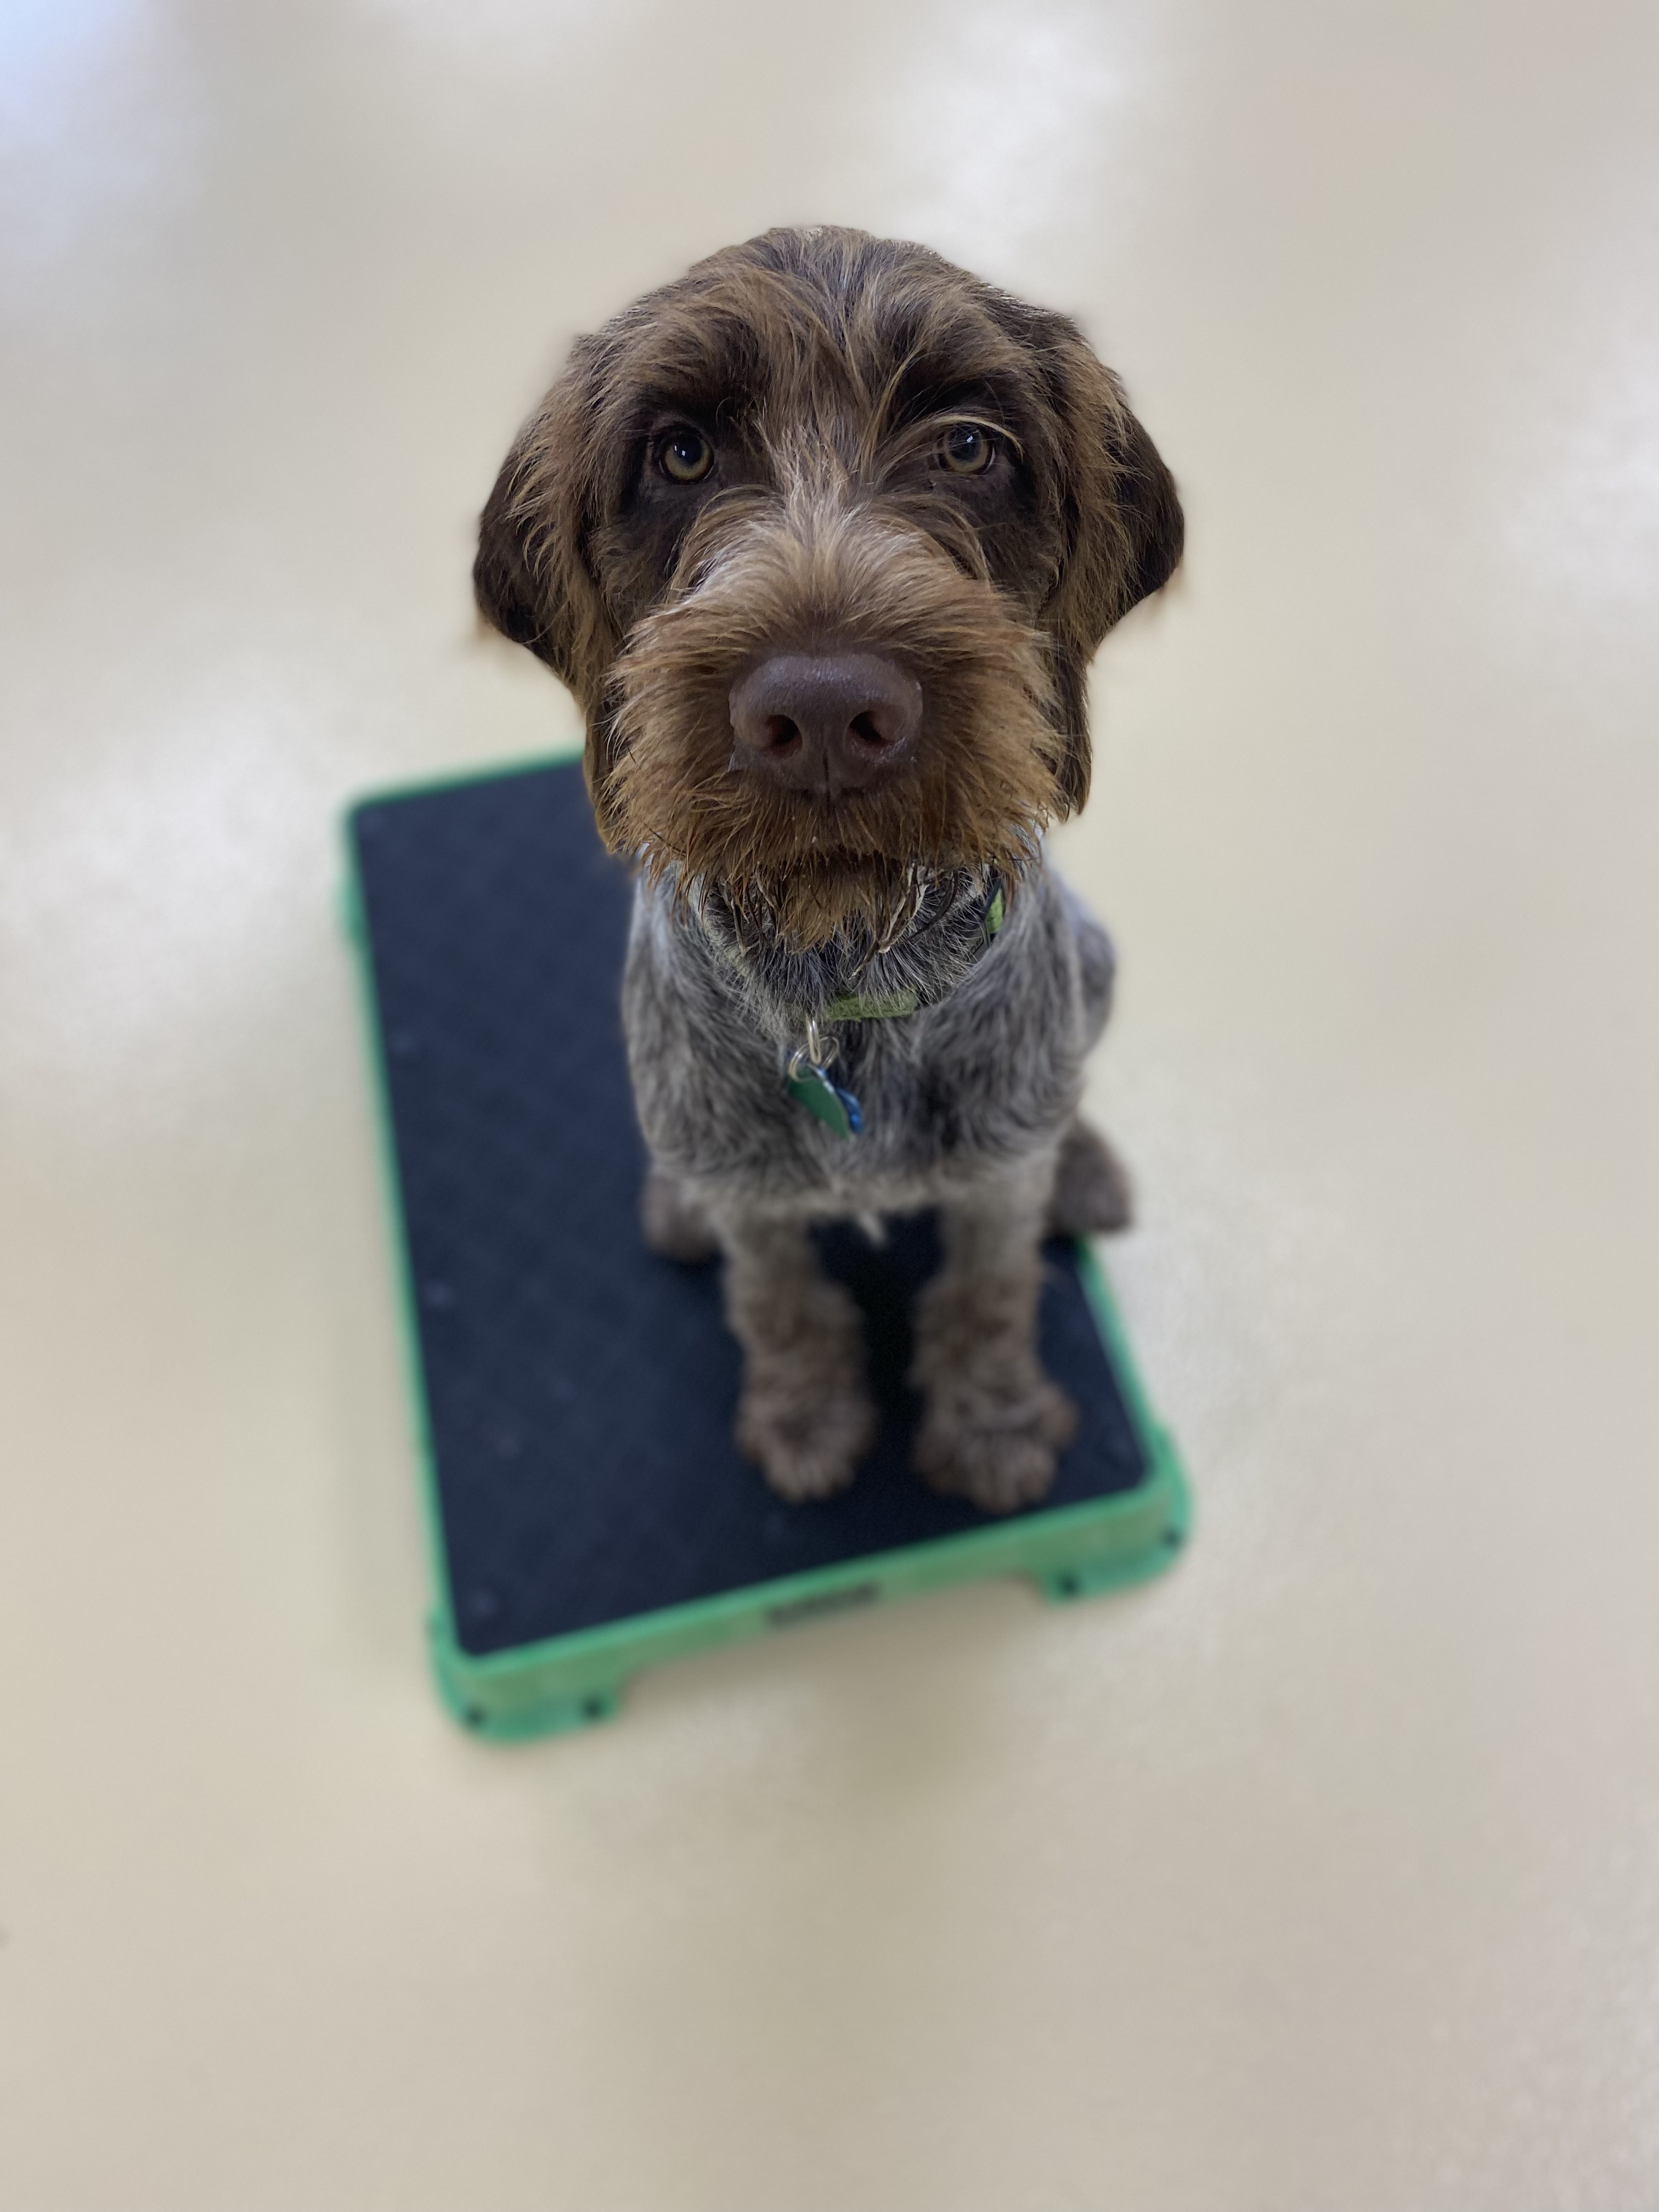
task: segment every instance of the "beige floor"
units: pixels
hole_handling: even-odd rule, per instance
[[[12,0],[0,16],[3,322],[0,1512],[0,2206],[7,2212],[1129,2208],[1129,2212],[1644,2212],[1659,2203],[1659,21],[1647,3],[1325,9],[1305,0],[821,8]],[[1087,320],[1180,474],[1191,520],[1185,577],[1102,656],[1097,796],[1064,853],[1120,936],[1126,981],[1095,1101],[1139,1169],[1145,1225],[1111,1260],[1147,1368],[1198,1479],[1199,1540],[1163,1585],[1060,1615],[1012,1584],[964,1591],[665,1671],[591,1737],[503,1753],[453,1733],[423,1677],[417,1526],[355,1004],[333,915],[332,813],[358,787],[543,749],[572,726],[550,678],[471,629],[468,529],[507,439],[568,337],[699,252],[780,219],[833,217],[919,237]]]

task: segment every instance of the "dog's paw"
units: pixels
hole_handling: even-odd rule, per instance
[[[915,1466],[932,1487],[948,1494],[963,1496],[988,1513],[1007,1513],[1042,1499],[1053,1484],[1059,1451],[1072,1439],[1079,1419],[1075,1406],[1060,1389],[1039,1372],[1000,1390],[986,1382],[964,1377],[948,1389],[933,1391],[914,1449]]]
[[[648,1175],[640,1197],[640,1218],[644,1241],[652,1252],[685,1265],[698,1265],[716,1257],[720,1247],[708,1217],[684,1183],[654,1168]]]
[[[826,1498],[848,1486],[875,1439],[878,1420],[874,1407],[860,1386],[845,1383],[828,1391],[783,1375],[751,1376],[746,1380],[739,1407],[736,1434],[740,1450],[760,1468],[769,1486],[787,1500],[799,1502]]]
[[[1105,1139],[1080,1120],[1073,1121],[1061,1142],[1046,1224],[1046,1234],[1074,1237],[1120,1231],[1130,1226],[1133,1214],[1132,1186],[1126,1170]]]

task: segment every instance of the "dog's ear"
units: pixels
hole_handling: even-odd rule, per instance
[[[1184,520],[1174,480],[1145,429],[1130,410],[1121,386],[1067,318],[1042,315],[1028,339],[1042,362],[1055,422],[1064,545],[1060,572],[1040,619],[1052,637],[1066,746],[1060,781],[1070,807],[1081,807],[1089,792],[1091,758],[1086,708],[1086,672],[1094,653],[1110,628],[1137,603],[1164,585],[1181,559]]]
[[[520,434],[498,476],[481,517],[473,582],[479,612],[496,629],[542,659],[574,692],[588,725],[588,781],[594,782],[606,678],[618,644],[588,552],[597,495],[596,438],[584,349],[580,346],[569,368]]]

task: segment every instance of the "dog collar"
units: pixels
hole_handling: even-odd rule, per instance
[[[807,1017],[804,1044],[790,1054],[784,1084],[790,1097],[836,1133],[848,1139],[862,1133],[863,1108],[854,1091],[834,1081],[830,1072],[839,1055],[838,1040],[823,1036],[818,1018]],[[911,988],[888,994],[848,994],[831,1001],[824,1010],[823,1021],[830,1024],[903,1018],[919,1011],[922,1003],[919,993]],[[1006,921],[1006,901],[1002,880],[994,876],[979,917],[980,943],[975,962],[989,947]]]
[[[918,1012],[922,1005],[921,995],[913,987],[888,994],[849,994],[830,1001],[822,1018],[828,1024],[902,1018]],[[1001,878],[994,878],[979,918],[981,954],[999,933],[1006,919],[1006,902]]]
[[[863,1125],[862,1108],[855,1092],[833,1080],[830,1072],[839,1056],[839,1040],[823,1034],[825,1025],[906,1018],[938,1001],[925,999],[915,987],[908,987],[889,994],[847,992],[829,1001],[819,1013],[798,1015],[804,1042],[789,1052],[783,1084],[791,1097],[834,1133],[848,1139],[860,1133]],[[982,894],[976,917],[977,936],[969,957],[969,970],[981,958],[1006,924],[1008,894],[1001,875],[992,872]],[[722,941],[722,933],[710,929],[697,902],[694,903],[702,936],[710,952],[734,974],[744,975],[746,964],[735,946]]]

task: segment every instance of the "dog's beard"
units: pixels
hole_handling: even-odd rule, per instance
[[[834,852],[738,880],[714,869],[695,881],[719,894],[738,936],[758,952],[773,944],[787,952],[835,951],[847,972],[855,974],[872,957],[894,945],[914,922],[928,893],[943,881],[955,885],[957,872]]]
[[[966,574],[920,532],[862,520],[835,523],[805,540],[782,527],[752,525],[704,567],[693,588],[641,623],[616,672],[611,766],[595,797],[607,842],[638,855],[649,877],[715,888],[739,921],[798,949],[889,941],[915,907],[919,884],[957,871],[1000,872],[1012,879],[1032,860],[1045,824],[1065,809],[1057,775],[1061,754],[1043,643],[984,579]],[[897,653],[922,680],[925,721],[911,755],[871,787],[831,799],[775,784],[766,773],[736,764],[728,696],[736,673],[758,653],[783,645],[830,644]]]

